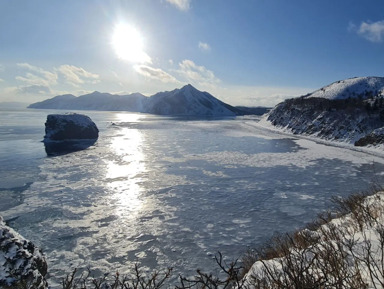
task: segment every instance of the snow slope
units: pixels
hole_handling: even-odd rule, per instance
[[[246,276],[244,287],[248,289],[253,288],[382,288],[384,281],[384,225],[384,193],[382,191],[365,198],[361,198],[363,195],[350,199],[348,207],[349,213],[338,217],[314,229],[305,229],[296,233],[289,238],[272,241],[275,249],[279,256],[255,262]]]
[[[306,97],[309,98],[324,98],[332,100],[337,99],[355,98],[359,96],[365,98],[371,95],[384,95],[384,77],[356,77],[352,78],[335,82],[320,89],[315,91]]]

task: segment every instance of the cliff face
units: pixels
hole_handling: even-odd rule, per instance
[[[353,143],[371,133],[375,130],[384,126],[384,77],[380,83],[381,86],[377,86],[378,78],[376,77],[373,82],[371,78],[359,78],[352,82],[348,80],[341,82],[334,83],[311,94],[297,98],[287,100],[279,104],[269,112],[267,119],[275,126],[287,129],[296,134],[312,135],[318,137],[329,140],[335,140]],[[356,87],[356,80],[360,80],[358,85]],[[324,97],[320,97],[323,93]]]

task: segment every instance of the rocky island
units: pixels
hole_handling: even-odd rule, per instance
[[[53,155],[65,153],[84,149],[94,144],[98,138],[99,134],[99,131],[95,123],[86,115],[71,113],[73,114],[52,114],[47,116],[47,120],[45,124],[45,135],[43,141],[48,155]]]

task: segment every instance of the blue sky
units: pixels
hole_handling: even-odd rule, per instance
[[[383,76],[384,60],[384,0],[312,0],[142,0],[37,0],[0,0],[0,101],[20,101],[30,103],[66,93],[78,95],[97,90],[102,92],[119,93],[140,92],[149,95],[159,91],[171,90],[190,83],[199,89],[207,91],[225,102],[235,105],[273,105],[286,98],[305,94],[337,80],[358,76]],[[129,32],[116,34],[117,27],[128,27],[136,32],[134,37]]]

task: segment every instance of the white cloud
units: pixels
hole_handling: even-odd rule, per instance
[[[384,20],[380,21],[374,22],[373,23],[367,22],[362,22],[357,30],[357,34],[372,42],[382,42],[384,39]],[[349,25],[350,30],[354,30],[357,28],[352,24]]]
[[[12,87],[8,87],[4,89],[5,94],[14,95],[46,95],[50,95],[52,92],[49,86],[39,85],[23,85],[25,86]]]
[[[161,69],[148,66],[144,65],[135,65],[134,68],[138,73],[146,77],[166,83],[178,83],[178,80],[171,75]]]
[[[203,66],[199,66],[194,63],[193,61],[189,60],[183,60],[179,65],[179,70],[176,71],[186,80],[186,81],[197,85],[208,86],[216,85],[216,84],[220,83],[220,79],[217,78],[212,71],[209,70]]]
[[[99,76],[100,75],[89,72],[82,68],[71,65],[62,65],[57,69],[65,79],[67,83],[75,87],[77,87],[81,84],[83,84],[87,82],[89,83],[93,83],[94,84],[99,82]]]
[[[4,82],[5,80],[0,78],[0,82]]]
[[[190,0],[165,0],[169,3],[175,6],[179,9],[183,11],[186,11],[190,9]]]
[[[200,42],[198,44],[199,49],[203,51],[207,51],[207,52],[211,50],[211,48],[209,44],[208,43]]]
[[[57,74],[43,69],[39,67],[31,65],[27,63],[18,63],[17,66],[27,71],[24,76],[17,76],[16,79],[20,81],[24,82],[29,85],[44,86],[48,86],[53,85],[57,83]]]

